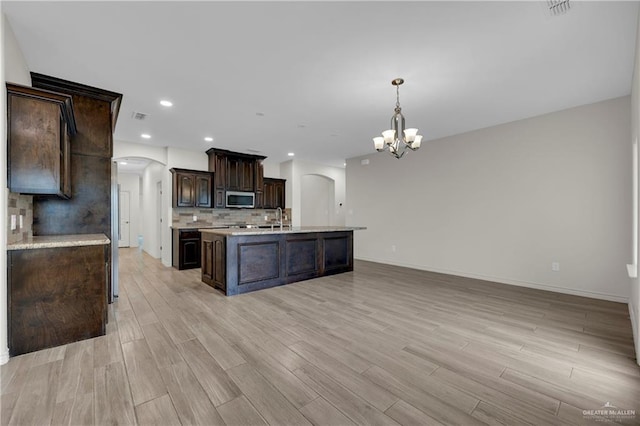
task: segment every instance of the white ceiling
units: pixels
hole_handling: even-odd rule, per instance
[[[629,94],[631,87],[638,2],[574,2],[569,13],[552,17],[541,2],[64,2],[1,2],[30,70],[122,93],[124,97],[114,138],[121,140],[202,151],[214,146],[239,151],[256,150],[278,162],[288,160],[287,152],[295,152],[295,158],[341,166],[345,158],[366,154],[373,151],[372,137],[387,128],[396,101],[392,78],[404,77],[400,98],[408,127],[417,127],[427,140]],[[144,123],[131,119],[132,111],[150,114]],[[175,104],[170,110],[159,105],[160,99],[169,99]],[[145,132],[153,136],[149,141],[139,138]],[[206,136],[214,137],[213,143],[202,140]]]

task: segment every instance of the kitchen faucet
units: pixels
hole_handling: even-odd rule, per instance
[[[278,222],[280,226],[280,231],[284,230],[283,229],[283,214],[282,209],[281,207],[277,207],[276,212],[276,219]]]

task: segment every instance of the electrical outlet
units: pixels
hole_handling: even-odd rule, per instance
[[[392,245],[391,247],[391,251],[394,252],[396,252],[397,248],[396,245]]]
[[[11,230],[16,230],[16,215],[11,215]]]
[[[193,220],[195,223],[198,219],[199,218],[195,215],[193,215]]]
[[[560,270],[560,263],[558,262],[552,262],[551,265],[551,270],[555,272],[561,271]]]

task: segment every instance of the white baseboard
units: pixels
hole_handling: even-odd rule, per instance
[[[635,310],[633,305],[630,301],[628,304],[631,321],[632,327],[632,331],[636,356],[636,361],[639,366],[640,364],[640,340],[638,324],[638,319],[635,314]]]
[[[6,364],[9,360],[9,350],[10,349],[6,348],[0,352],[0,365],[2,365]]]
[[[414,269],[463,277],[495,282],[517,286],[537,289],[598,299],[628,304],[628,297],[588,291],[584,290],[569,289],[564,287],[560,287],[539,283],[515,280],[499,277],[487,276],[483,275],[437,268],[427,267],[400,262],[383,262],[377,259],[362,257],[358,257],[355,259],[379,263],[386,264]]]

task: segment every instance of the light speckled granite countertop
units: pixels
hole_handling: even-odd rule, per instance
[[[35,236],[26,240],[21,241],[7,245],[7,250],[24,250],[35,249],[52,248],[71,247],[109,244],[110,240],[105,234],[75,234],[73,235],[61,235]]]
[[[216,229],[200,228],[199,231],[205,233],[213,233],[221,235],[230,236],[255,235],[284,234],[297,233],[326,232],[335,232],[346,231],[363,230],[367,227],[350,227],[328,226],[313,226],[285,228],[282,230],[276,225],[273,230],[260,228],[258,229],[254,228],[226,229]]]
[[[172,229],[223,229],[227,228],[232,225],[209,225],[199,226],[196,224],[191,224],[187,225],[173,225],[169,227]]]

